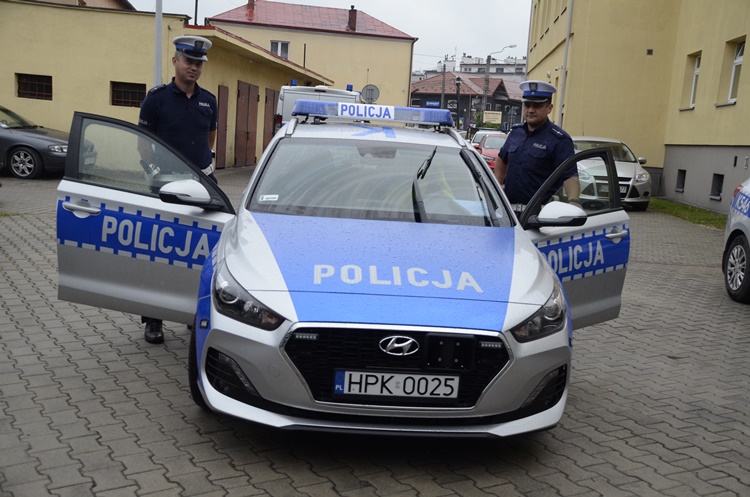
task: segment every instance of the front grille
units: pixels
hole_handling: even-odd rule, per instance
[[[311,328],[295,330],[285,345],[286,352],[303,377],[316,401],[353,404],[371,404],[387,406],[440,407],[457,407],[466,408],[474,406],[489,383],[505,366],[509,360],[508,352],[502,340],[498,337],[418,332],[397,332],[387,329],[360,329]],[[381,397],[334,394],[335,370],[393,373],[459,376],[458,398],[423,398]],[[419,350],[411,355],[396,356],[387,354],[380,349],[381,340],[395,335],[412,338],[418,342]]]

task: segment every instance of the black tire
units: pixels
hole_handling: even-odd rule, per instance
[[[634,203],[630,204],[631,208],[635,211],[646,211],[648,207],[649,203],[650,202],[636,202],[638,203]]]
[[[750,246],[747,239],[744,235],[739,235],[732,240],[727,249],[723,267],[725,287],[728,294],[733,300],[743,303],[750,303]]]
[[[33,149],[26,147],[19,147],[14,149],[9,153],[7,163],[10,173],[15,177],[21,179],[34,179],[38,177],[43,173],[44,169],[43,163],[40,155]]]
[[[198,384],[198,370],[196,344],[196,333],[195,326],[193,326],[190,339],[188,365],[188,377],[191,396],[197,406],[206,411],[210,411],[210,409],[203,397]]]

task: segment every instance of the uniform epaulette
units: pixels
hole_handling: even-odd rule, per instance
[[[557,137],[560,138],[564,138],[569,137],[568,133],[558,126],[554,125],[553,124],[550,128],[551,132]]]
[[[148,91],[148,94],[152,94],[162,90],[162,89],[166,88],[167,85],[166,84],[162,84],[155,87],[154,87]]]

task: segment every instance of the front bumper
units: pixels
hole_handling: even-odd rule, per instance
[[[208,405],[214,410],[266,425],[280,428],[334,431],[468,436],[472,435],[505,436],[549,428],[558,423],[564,410],[570,367],[570,349],[567,328],[549,337],[525,344],[520,344],[501,334],[475,330],[429,329],[414,327],[381,327],[325,323],[286,325],[273,332],[258,330],[212,312],[212,328],[198,340],[199,384]],[[331,383],[335,369],[444,374],[458,374],[461,378],[458,400],[428,400],[383,397],[342,397],[333,394]],[[488,348],[492,354],[466,354],[459,369],[438,371],[425,366],[424,358],[410,358],[411,363],[399,365],[400,357],[387,357],[371,345],[387,334],[414,336],[420,341],[429,337],[459,337],[464,345],[478,341],[497,344]],[[296,333],[328,335],[326,340],[294,345]]]

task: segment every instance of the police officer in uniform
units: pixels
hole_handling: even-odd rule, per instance
[[[169,84],[157,86],[149,91],[141,106],[138,125],[150,131],[179,151],[212,179],[216,181],[213,171],[213,156],[212,151],[216,138],[218,115],[217,98],[210,92],[200,87],[197,83],[203,69],[203,63],[208,60],[206,54],[212,43],[207,39],[197,36],[180,36],[172,40],[176,48],[172,61],[175,71],[175,75]],[[162,321],[158,319],[142,317],[145,326],[144,339],[149,343],[162,343],[164,339]],[[142,165],[147,173],[153,172],[159,165],[151,147],[139,142],[139,150]]]
[[[551,100],[556,90],[555,86],[542,81],[525,81],[521,83],[524,122],[513,126],[506,141],[500,151],[495,170],[496,177],[503,187],[508,200],[514,205],[517,212],[521,211],[544,182],[563,161],[574,154],[574,147],[571,137],[561,128],[547,119],[553,108]],[[579,203],[580,187],[577,174],[577,166],[574,162],[557,182],[547,191],[542,201],[546,203],[563,184],[569,203]]]

